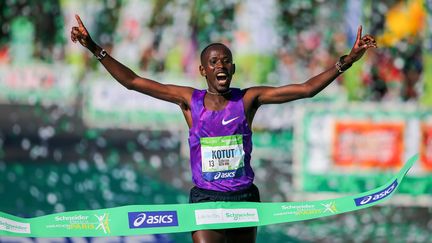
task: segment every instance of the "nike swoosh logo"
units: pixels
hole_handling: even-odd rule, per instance
[[[222,121],[222,125],[226,125],[239,118],[239,116],[235,117],[231,119],[226,121],[223,119]]]

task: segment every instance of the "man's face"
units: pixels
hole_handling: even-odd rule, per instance
[[[232,76],[235,71],[235,66],[232,61],[232,56],[230,51],[225,47],[221,45],[210,46],[206,53],[202,61],[200,68],[201,75],[206,77],[208,85],[210,91],[222,93],[228,91],[231,82]]]

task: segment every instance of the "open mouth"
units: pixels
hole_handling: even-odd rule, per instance
[[[216,75],[216,79],[221,83],[225,83],[227,80],[228,76],[224,73],[219,73]]]

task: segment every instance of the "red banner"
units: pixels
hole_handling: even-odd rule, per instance
[[[403,141],[404,127],[403,123],[362,121],[337,121],[335,125],[333,148],[333,159],[336,165],[340,166],[359,167],[394,168],[399,168],[402,164],[404,143]]]
[[[432,171],[432,124],[426,125],[428,124],[423,124],[422,129],[422,139],[420,153],[420,157],[421,163],[424,169],[428,171]]]

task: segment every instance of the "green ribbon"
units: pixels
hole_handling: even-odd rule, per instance
[[[303,202],[256,203],[248,202],[214,202],[190,204],[142,205],[134,205],[105,209],[67,212],[53,214],[32,218],[22,218],[0,212],[0,236],[41,237],[85,237],[122,236],[187,232],[198,230],[247,227],[299,221],[334,215],[370,207],[382,202],[390,197],[397,189],[405,175],[417,159],[418,154],[409,159],[397,175],[396,175],[383,186],[360,194],[333,199]]]

